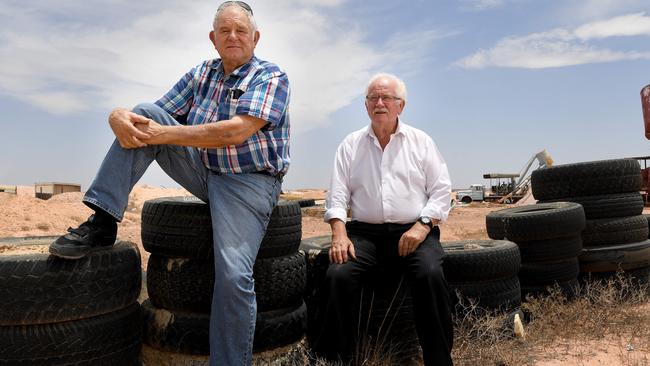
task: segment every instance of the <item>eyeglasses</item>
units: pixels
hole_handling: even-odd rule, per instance
[[[254,15],[251,7],[246,3],[242,1],[225,1],[218,7],[217,12],[218,12],[222,10],[226,7],[232,4],[234,4],[238,6],[246,11],[250,13],[250,15]]]
[[[366,100],[372,103],[377,103],[380,98],[383,102],[387,103],[391,103],[402,99],[402,98],[396,96],[384,95],[366,95]]]

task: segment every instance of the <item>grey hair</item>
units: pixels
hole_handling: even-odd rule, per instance
[[[392,74],[386,73],[377,73],[371,77],[366,88],[366,96],[371,85],[375,82],[380,79],[387,79],[394,80],[397,85],[396,92],[397,96],[405,102],[407,101],[407,91],[406,86],[403,80]]]
[[[236,7],[243,11],[246,15],[249,21],[250,27],[253,34],[257,31],[257,25],[254,17],[251,12],[250,12],[233,2],[220,7],[217,11],[214,17],[213,24],[213,29],[217,29],[218,18],[220,14],[228,8],[232,7]]]

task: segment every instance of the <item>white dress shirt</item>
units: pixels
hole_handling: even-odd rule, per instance
[[[338,147],[335,159],[329,192],[327,196],[324,220],[328,222],[335,218],[346,221],[348,206],[351,211],[351,219],[373,224],[384,223],[414,223],[421,215],[442,221],[446,220],[450,209],[451,193],[451,184],[446,164],[432,139],[424,132],[398,120],[397,128],[383,151],[371,126],[362,129],[349,134]]]

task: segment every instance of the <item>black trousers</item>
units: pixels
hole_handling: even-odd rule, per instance
[[[378,268],[387,268],[392,273],[402,274],[411,286],[415,325],[424,360],[425,365],[454,365],[450,355],[453,344],[453,327],[451,318],[449,292],[442,268],[444,253],[439,241],[440,232],[437,226],[419,246],[416,251],[405,257],[400,257],[398,253],[398,242],[402,234],[412,227],[412,224],[370,224],[359,222],[348,222],[346,226],[349,237],[354,244],[357,259],[341,264],[329,264],[322,290],[325,302],[325,310],[322,316],[323,331],[312,347],[318,354],[330,359],[350,360],[355,349],[358,338],[357,328],[361,299],[361,290],[365,282],[375,274]]]

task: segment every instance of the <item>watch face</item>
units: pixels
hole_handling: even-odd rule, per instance
[[[427,225],[431,223],[431,222],[430,218],[426,217],[420,217],[420,219],[419,219],[423,224],[427,224]]]

